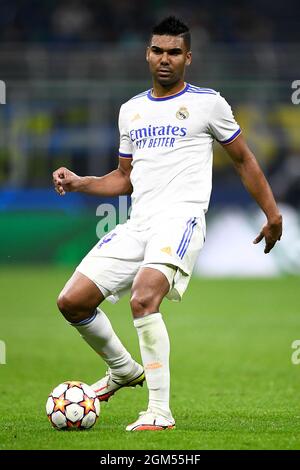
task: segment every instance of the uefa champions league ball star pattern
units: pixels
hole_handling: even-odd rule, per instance
[[[53,427],[60,430],[63,429],[89,429],[94,425],[100,413],[100,402],[92,388],[86,384],[78,381],[67,381],[57,386],[49,395],[46,405],[46,413]]]

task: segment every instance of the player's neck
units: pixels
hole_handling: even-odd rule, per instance
[[[153,97],[157,98],[175,95],[176,94],[180,92],[186,87],[186,83],[182,80],[181,81],[175,84],[176,85],[167,86],[163,86],[158,83],[154,82],[153,85],[152,91],[151,93]]]

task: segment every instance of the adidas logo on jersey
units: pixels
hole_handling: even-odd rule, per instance
[[[171,247],[167,246],[169,247],[165,247],[160,250],[165,253],[166,253],[171,256],[172,254],[172,252]]]
[[[141,117],[139,113],[138,113],[136,114],[135,115],[131,120],[131,122],[133,122],[139,119],[141,119]]]

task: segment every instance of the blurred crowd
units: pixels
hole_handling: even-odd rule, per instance
[[[50,45],[85,43],[95,42],[114,43],[145,40],[153,24],[164,16],[171,14],[178,15],[185,19],[192,29],[194,38],[202,42],[218,42],[241,43],[257,41],[268,42],[294,42],[299,40],[299,22],[298,18],[299,2],[295,0],[289,0],[285,6],[272,0],[239,0],[225,2],[205,0],[153,0],[149,1],[131,0],[28,0],[0,0],[0,43],[11,42],[27,43],[40,42]]]
[[[115,167],[118,142],[117,117],[120,104],[149,85],[149,76],[144,57],[144,46],[155,23],[165,16],[173,14],[182,18],[191,28],[194,63],[187,81],[218,89],[231,103],[249,144],[269,177],[275,193],[280,201],[300,207],[300,105],[294,105],[291,100],[291,83],[300,77],[299,53],[300,37],[299,19],[300,1],[288,0],[284,6],[271,0],[232,1],[210,0],[63,0],[0,0],[0,79],[7,83],[8,96],[7,105],[0,108],[0,187],[17,188],[48,187],[50,174],[57,165],[65,164],[82,174],[104,174]],[[214,159],[216,186],[220,190],[212,195],[221,203],[245,203],[245,194],[220,147],[216,146]]]

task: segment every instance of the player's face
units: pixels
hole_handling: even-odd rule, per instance
[[[184,79],[185,67],[191,63],[191,51],[187,51],[183,38],[179,36],[159,35],[153,35],[151,41],[150,45],[147,49],[146,59],[149,64],[150,71],[154,80],[162,86],[171,86]]]

